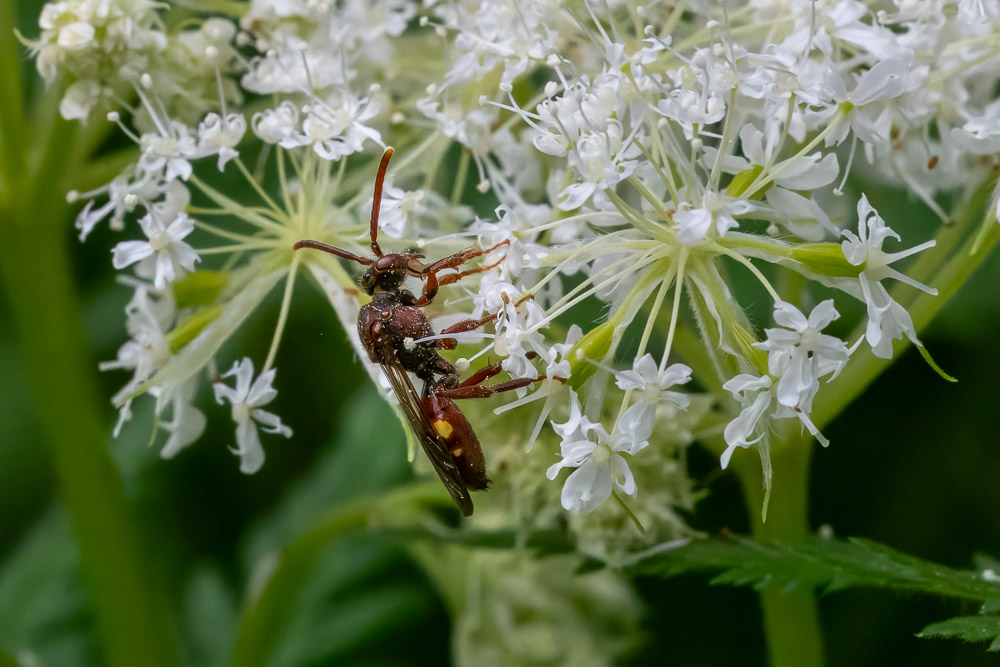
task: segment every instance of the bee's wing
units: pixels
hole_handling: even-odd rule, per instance
[[[404,411],[412,429],[442,482],[464,515],[469,517],[473,512],[473,505],[468,488],[462,478],[450,452],[440,440],[422,409],[419,396],[391,346],[386,343],[376,343],[375,348],[379,363]]]

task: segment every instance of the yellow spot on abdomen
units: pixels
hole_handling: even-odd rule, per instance
[[[452,425],[448,422],[444,420],[438,420],[433,423],[434,430],[444,439],[449,439],[454,430]]]

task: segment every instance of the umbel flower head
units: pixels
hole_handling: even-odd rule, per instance
[[[531,491],[524,510],[541,521],[570,512],[634,532],[634,517],[651,517],[645,540],[669,538],[685,531],[671,509],[689,504],[682,449],[700,440],[727,466],[746,449],[758,450],[769,486],[769,440],[791,425],[827,444],[812,416],[834,379],[862,348],[889,359],[898,339],[921,345],[906,305],[918,292],[935,293],[926,272],[910,279],[906,259],[935,247],[902,220],[885,222],[852,176],[861,171],[907,189],[945,221],[938,199],[990,181],[997,142],[996,56],[981,35],[998,21],[992,3],[949,3],[931,16],[909,6],[876,13],[854,0],[745,6],[736,13],[716,4],[606,3],[420,2],[247,3],[239,16],[197,15],[166,21],[170,6],[121,0],[97,7],[83,0],[46,5],[32,47],[42,74],[68,80],[61,113],[90,123],[113,122],[136,148],[134,160],[103,187],[69,196],[84,203],[76,223],[82,239],[103,222],[124,235],[111,257],[136,292],[126,312],[130,341],[107,367],[131,370],[135,375],[115,398],[124,422],[135,397],[153,394],[171,455],[194,440],[205,420],[191,402],[208,379],[217,397],[231,404],[242,471],[254,472],[265,460],[258,429],[290,436],[279,418],[261,408],[273,398],[280,343],[301,277],[323,292],[374,381],[381,380],[354,328],[361,301],[351,266],[328,254],[292,252],[295,242],[309,238],[367,257],[369,212],[379,206],[383,244],[436,259],[475,245],[493,249],[441,291],[425,309],[434,330],[467,319],[487,321],[485,328],[448,336],[451,362],[464,373],[496,362],[511,378],[538,380],[490,416],[486,401],[463,401],[471,422],[511,436],[524,447],[494,478]],[[240,360],[220,383],[213,370],[222,349],[272,290],[283,295],[270,346],[263,361]],[[390,140],[398,153],[384,197],[374,202],[370,186],[377,158]],[[860,322],[837,319],[852,300],[862,305]],[[774,316],[751,320],[748,307],[763,302]]]

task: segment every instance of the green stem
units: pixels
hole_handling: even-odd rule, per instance
[[[69,211],[62,195],[73,163],[63,153],[75,140],[75,125],[34,112],[25,114],[25,126],[15,130],[31,139],[31,154],[21,152],[17,172],[21,184],[15,196],[0,200],[0,283],[6,294],[37,416],[47,443],[61,498],[70,514],[85,583],[103,641],[104,663],[117,667],[144,665],[168,667],[179,664],[178,649],[165,599],[151,579],[130,515],[122,483],[107,446],[109,429],[104,422],[93,377],[93,365],[82,334],[82,318],[71,269]],[[5,134],[0,152],[6,154],[12,135]]]
[[[759,510],[764,500],[760,468],[753,456],[737,456],[733,458],[734,470],[740,478],[751,520],[753,538],[760,540],[777,540],[794,543],[803,540],[809,534],[808,511],[808,476],[812,447],[812,440],[796,437],[782,438],[780,431],[772,440],[771,459],[774,481],[766,524],[761,521]],[[785,591],[766,587],[760,593],[764,627],[771,667],[821,667],[824,663],[821,629],[815,594],[809,590]]]
[[[4,188],[3,181],[11,181],[18,176],[25,150],[23,131],[24,121],[22,66],[24,50],[16,38],[13,28],[16,24],[18,2],[13,1],[0,2],[0,101],[0,141],[3,149],[0,153],[0,188]],[[7,193],[13,193],[14,189],[9,189]]]
[[[65,244],[69,234],[45,234],[47,225],[31,225],[6,218],[0,233],[0,277],[10,304],[38,417],[49,445],[60,494],[71,516],[83,573],[103,636],[107,664],[125,667],[142,664],[168,667],[179,663],[170,620],[162,596],[152,584],[129,513],[122,483],[107,446],[108,432],[95,399],[102,394],[95,388],[92,376],[93,365],[83,343],[81,315],[70,272],[70,258]]]

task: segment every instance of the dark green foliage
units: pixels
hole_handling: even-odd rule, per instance
[[[953,618],[946,621],[929,625],[920,632],[917,636],[924,637],[958,638],[971,642],[991,642],[987,650],[991,652],[1000,652],[1000,616],[992,615],[983,615],[979,616],[966,616]]]

